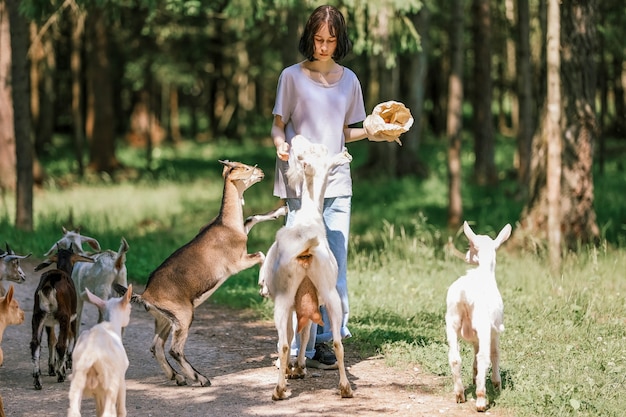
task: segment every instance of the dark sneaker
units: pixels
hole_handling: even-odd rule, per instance
[[[319,343],[315,345],[316,352],[312,359],[307,359],[306,365],[308,368],[312,368],[328,370],[333,369],[338,369],[337,360],[333,349],[324,343]]]

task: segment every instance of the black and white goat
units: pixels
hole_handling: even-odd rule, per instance
[[[77,294],[71,275],[74,263],[79,262],[94,262],[90,258],[73,253],[71,249],[59,249],[56,253],[37,266],[34,271],[38,271],[49,266],[53,263],[57,263],[57,268],[44,272],[41,276],[40,281],[34,295],[34,301],[32,321],[32,337],[30,345],[32,358],[34,385],[38,391],[42,388],[41,372],[39,363],[40,359],[41,341],[44,327],[46,329],[48,338],[48,369],[49,375],[56,375],[58,383],[65,380],[67,368],[71,368],[71,353],[76,335],[76,316]],[[54,332],[55,325],[59,325],[59,335],[57,341]]]

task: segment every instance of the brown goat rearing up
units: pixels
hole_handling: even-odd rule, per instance
[[[203,386],[210,386],[210,380],[198,372],[187,360],[184,354],[184,347],[193,318],[195,308],[211,296],[227,278],[243,270],[258,264],[262,264],[265,258],[262,252],[247,254],[247,234],[244,227],[243,210],[243,194],[246,189],[263,179],[264,175],[261,169],[238,162],[220,161],[224,166],[223,170],[224,186],[220,212],[214,220],[203,228],[192,240],[174,252],[150,275],[144,292],[140,295],[134,294],[131,301],[142,303],[155,319],[155,334],[151,350],[167,377],[176,380],[177,385],[186,385],[188,380],[199,383]],[[182,373],[176,372],[165,357],[164,344],[172,332],[172,340],[169,352],[173,359],[180,365]]]

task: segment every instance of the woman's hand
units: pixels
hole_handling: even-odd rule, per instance
[[[276,146],[277,152],[276,152],[279,159],[284,160],[282,161],[287,161],[289,157],[289,151],[290,145],[286,142],[281,142],[283,143]]]

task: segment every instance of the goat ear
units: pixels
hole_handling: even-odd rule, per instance
[[[71,259],[72,263],[81,262],[91,263],[95,263],[95,260],[89,257],[84,256],[79,254],[72,254],[72,255]]]
[[[127,289],[126,293],[124,297],[125,303],[127,303],[131,301],[132,295],[132,284],[129,284],[129,285]]]
[[[495,240],[497,246],[495,247],[498,247],[511,236],[511,228],[510,224],[506,224],[503,228],[499,233]]]
[[[96,239],[89,237],[85,236],[81,236],[81,243],[87,243],[90,247],[96,251],[101,251],[101,248],[99,243]]]
[[[464,233],[470,242],[472,242],[475,240],[476,236],[476,235],[471,228],[467,222],[468,221],[464,221],[463,228]]]
[[[68,230],[64,227],[66,226],[62,226],[62,231],[64,235],[68,233]]]
[[[47,259],[35,267],[34,270],[36,272],[49,266],[55,261],[50,258]]]
[[[100,298],[94,294],[89,291],[88,288],[85,288],[85,292],[84,293],[88,301],[98,307],[98,309],[104,309],[106,303]]]
[[[12,285],[11,284],[5,296],[5,302],[7,305],[10,304],[13,298],[14,290],[14,286]]]

